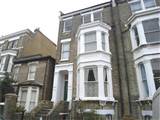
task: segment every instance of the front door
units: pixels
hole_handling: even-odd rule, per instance
[[[67,101],[68,91],[68,75],[66,73],[64,76],[64,101]]]

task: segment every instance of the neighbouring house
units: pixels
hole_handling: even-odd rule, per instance
[[[16,92],[18,96],[17,101],[18,105],[24,106],[27,112],[29,112],[38,105],[38,103],[42,100],[50,100],[52,95],[52,88],[54,72],[54,68],[56,53],[56,45],[45,36],[39,29],[35,29],[34,32],[33,32],[28,29],[24,30],[7,35],[0,38],[1,46],[1,51],[0,56],[1,62],[0,67],[1,65],[1,75],[0,77],[2,78],[4,77],[4,73],[6,72],[13,76],[13,81],[17,83],[14,84],[15,92]]]
[[[18,101],[17,99],[18,105],[24,106],[26,111],[30,113],[32,109],[36,107],[41,100],[46,100],[50,101],[52,96],[52,88],[54,72],[55,59],[54,59],[50,56],[46,56],[36,55],[34,56],[22,57],[15,60],[14,61],[14,80],[16,80],[17,91],[18,95]]]
[[[54,111],[60,110],[58,115],[62,115],[64,119],[67,117],[74,117],[78,114],[95,111],[93,112],[101,116],[106,120],[133,120],[152,120],[152,101],[153,95],[158,87],[160,87],[160,0],[113,0],[111,1],[68,13],[61,13],[60,18],[59,33],[58,38],[56,62],[54,76],[53,91],[52,100],[54,103],[53,117],[54,115]],[[65,107],[61,106],[65,104]],[[60,108],[64,108],[61,111]]]

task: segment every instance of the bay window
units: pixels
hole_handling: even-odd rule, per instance
[[[151,19],[143,20],[132,26],[131,35],[132,43],[133,48],[135,48],[144,44],[148,44],[153,43],[160,42],[160,23],[159,18],[153,18]]]
[[[90,33],[86,33],[85,36],[85,52],[92,51],[97,49],[97,45],[96,36],[96,32],[88,32]]]
[[[25,107],[26,112],[27,111],[31,111],[38,103],[39,88],[38,87],[28,86],[26,87],[20,87],[19,91],[18,100],[19,105]]]
[[[130,6],[132,12],[134,12],[146,9],[153,7],[156,5],[155,2],[155,0],[133,0],[129,2]]]

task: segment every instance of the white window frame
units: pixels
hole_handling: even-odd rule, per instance
[[[35,80],[36,73],[37,69],[37,63],[29,63],[28,66],[29,66],[28,75],[28,79],[26,80]],[[32,67],[36,67],[34,69],[36,70],[31,72]],[[34,75],[32,79],[31,74],[35,74]]]
[[[14,72],[13,79],[16,80],[18,79],[19,72],[21,64],[18,64],[14,66]],[[16,71],[16,69],[17,69],[17,70]]]
[[[85,33],[85,39],[84,44],[85,52],[87,52],[96,51],[97,49],[97,33],[96,31],[93,31]],[[86,35],[91,33],[95,33],[95,41],[87,42],[86,41]],[[86,50],[86,45],[91,43],[95,43],[96,45],[95,44],[96,48],[96,49],[92,50]]]
[[[7,72],[11,72],[12,70],[13,62],[14,56],[9,55],[11,56],[10,57],[8,65]]]
[[[2,72],[4,72],[4,70],[3,70],[5,65],[6,57],[7,56],[1,56],[1,60],[0,67],[1,65],[0,70]]]
[[[82,18],[82,24],[87,24],[93,22],[95,22],[94,17],[94,13],[99,12],[101,12],[101,19],[99,20],[95,20],[98,21],[102,21],[103,17],[102,12],[103,9],[100,9],[93,11],[81,14]],[[91,20],[90,21],[92,22],[84,23],[84,16],[87,15],[90,14],[91,16]]]
[[[70,52],[70,43],[71,39],[65,39],[61,40],[61,61],[65,61],[69,60]],[[63,45],[65,44],[69,44],[69,50],[67,51],[63,51]],[[64,52],[68,52],[69,54],[67,58],[63,58],[63,54]]]
[[[132,45],[132,49],[134,50],[142,45],[154,43],[159,43],[159,41],[153,42],[147,42],[146,39],[143,26],[142,21],[150,20],[153,19],[157,19],[158,17],[159,21],[159,28],[160,26],[160,17],[157,16],[160,16],[160,14],[156,14],[152,15],[143,17],[139,17],[141,18],[135,20],[131,25],[130,33]],[[135,38],[133,27],[136,26],[137,28],[138,33],[139,37],[139,42],[140,42],[138,46],[137,45]]]
[[[30,112],[33,108],[32,109],[30,108],[31,96],[32,90],[36,90],[35,102],[35,106],[39,105],[38,104],[39,94],[39,87],[32,86],[22,87],[24,86],[20,87],[18,97],[18,106],[22,105],[20,103],[22,94],[22,90],[25,89],[27,90],[27,94],[25,104],[25,108],[26,112]]]
[[[71,25],[72,23],[71,27],[73,25],[73,22],[72,17],[68,17],[70,18],[63,19],[63,32],[69,32],[73,29],[71,28],[71,30],[66,30],[66,25],[65,21],[71,20]]]
[[[146,7],[144,3],[144,0],[133,0],[127,3],[131,4],[139,1],[140,2],[141,10],[133,11],[131,12],[133,13],[137,13],[138,11],[142,11],[156,6],[156,5],[156,1],[154,0],[153,1],[155,5],[155,6],[154,6],[147,8]]]

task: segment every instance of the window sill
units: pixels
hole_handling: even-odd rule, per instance
[[[69,59],[61,59],[60,61],[62,62],[69,61]]]
[[[134,49],[131,51],[133,52],[143,48],[144,47],[154,45],[160,44],[160,41],[156,42],[152,42],[144,44],[142,44],[138,46]]]
[[[27,79],[27,81],[34,81],[36,79]]]
[[[109,53],[107,50],[107,52],[103,50],[93,50],[95,51],[90,51],[82,53],[79,53],[78,56],[88,54],[97,53],[102,52],[102,53],[111,55],[111,54],[110,50]]]
[[[71,33],[71,31],[62,31],[63,34],[67,34]]]
[[[111,102],[115,102],[115,99],[112,97],[113,98],[109,97],[103,97],[105,98],[99,97],[84,97],[80,100],[85,101],[102,101]]]
[[[137,102],[143,102],[148,101],[152,101],[152,97],[146,97],[144,98],[138,98],[140,99],[135,101]]]

